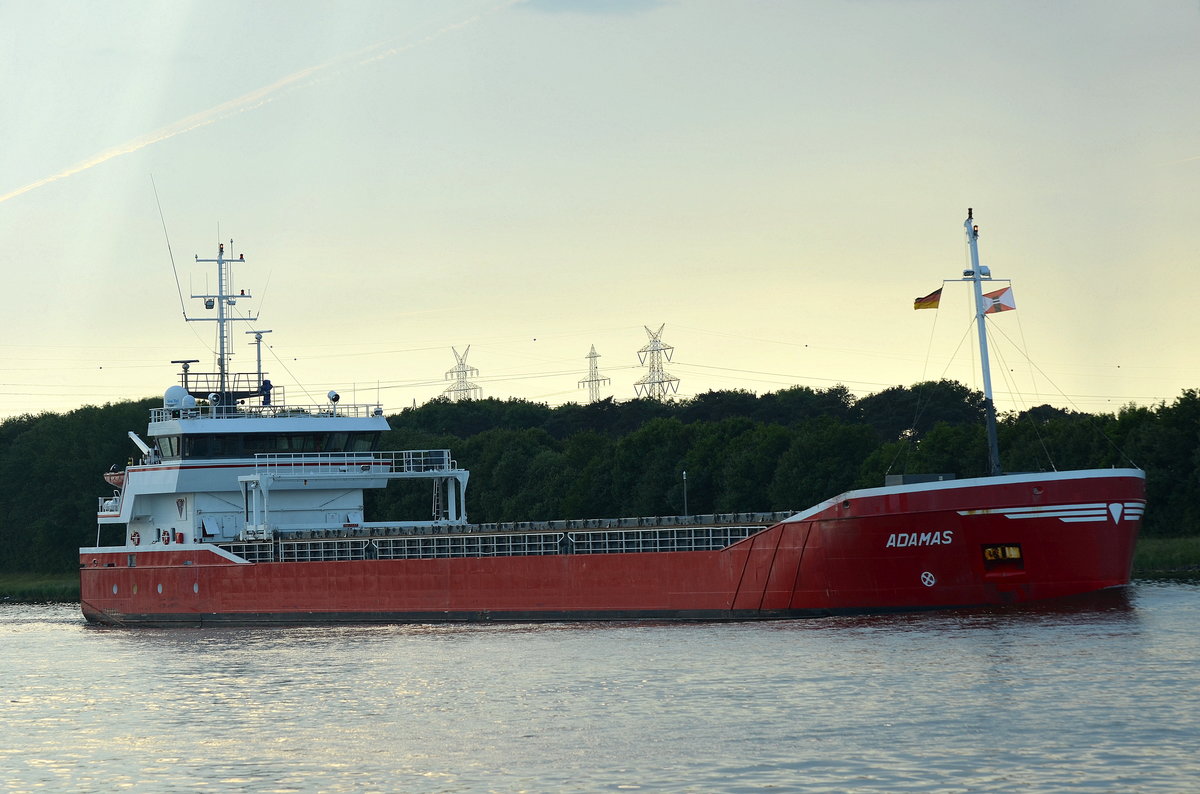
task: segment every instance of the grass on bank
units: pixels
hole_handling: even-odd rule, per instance
[[[1200,577],[1200,536],[1170,538],[1140,538],[1136,547],[1133,564],[1133,576],[1151,576],[1161,574],[1189,574]]]
[[[1200,576],[1200,536],[1176,538],[1139,538],[1133,564],[1134,577],[1175,576]],[[0,601],[19,602],[79,602],[79,585],[78,574],[0,573]]]
[[[0,573],[0,601],[19,602],[79,602],[79,573],[56,574],[34,573]]]

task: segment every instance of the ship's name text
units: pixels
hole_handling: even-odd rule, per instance
[[[891,533],[885,547],[906,547],[944,545],[952,543],[954,531],[949,530],[938,532],[906,533]]]

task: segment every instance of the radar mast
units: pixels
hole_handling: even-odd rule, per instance
[[[216,322],[218,341],[216,396],[221,404],[228,406],[240,395],[231,393],[228,369],[228,358],[231,354],[230,324],[236,322],[254,322],[258,319],[257,315],[237,316],[231,310],[236,304],[238,299],[253,297],[244,290],[234,295],[229,285],[231,280],[230,265],[232,261],[245,262],[244,254],[238,255],[236,260],[226,258],[225,243],[219,243],[216,259],[200,259],[197,254],[195,258],[196,263],[215,264],[217,273],[217,290],[215,294],[192,294],[192,298],[203,299],[206,310],[216,309],[216,317],[184,317],[189,322]],[[229,244],[231,253],[233,248],[232,238]]]

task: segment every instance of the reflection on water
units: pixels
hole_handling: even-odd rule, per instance
[[[1186,583],[1139,583],[1136,587],[1040,606],[753,623],[595,623],[176,629],[106,629],[86,626],[73,606],[0,606],[4,726],[0,734],[0,778],[10,791],[145,789],[280,791],[533,791],[660,790],[683,791],[1188,791],[1200,769],[1193,751],[1200,715],[1200,587]]]

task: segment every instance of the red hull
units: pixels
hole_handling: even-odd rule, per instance
[[[1061,597],[1127,584],[1144,501],[1142,473],[1124,470],[1005,477],[866,490],[843,495],[719,551],[667,552],[237,564],[199,543],[154,552],[125,547],[81,550],[81,603],[87,620],[103,623],[163,625],[491,620],[678,619],[753,619],[1016,603]]]

